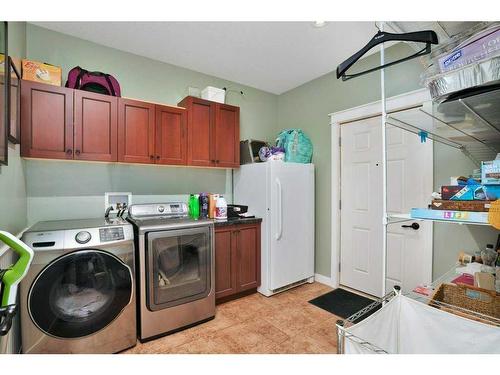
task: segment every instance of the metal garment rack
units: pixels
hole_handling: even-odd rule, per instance
[[[385,68],[380,70],[381,86],[382,157],[382,198],[383,214],[382,219],[383,229],[382,244],[383,248],[382,261],[383,265],[382,276],[382,297],[345,320],[337,320],[338,353],[343,353],[345,337],[353,340],[375,353],[388,353],[368,342],[345,331],[346,325],[351,325],[360,320],[375,309],[380,308],[395,296],[401,293],[400,287],[396,286],[392,292],[387,293],[386,288],[387,262],[387,225],[413,220],[426,220],[413,218],[409,215],[389,215],[387,211],[387,142],[386,134],[387,126],[393,126],[454,148],[458,149],[479,167],[481,160],[492,160],[500,150],[500,89],[446,103],[436,104],[431,101],[424,103],[420,106],[388,114],[386,106],[385,79]],[[500,319],[483,315],[478,313],[441,302],[433,301],[433,305],[454,310],[473,319],[500,326]],[[429,303],[431,298],[411,291],[408,296],[418,301]],[[384,44],[380,44],[380,57],[381,67],[385,62],[385,55]],[[449,272],[432,284],[436,287],[449,280],[445,280]],[[475,224],[462,222],[448,221],[457,224]],[[380,25],[381,32],[384,25],[382,21]]]

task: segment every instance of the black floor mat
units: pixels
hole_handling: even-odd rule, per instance
[[[342,318],[347,318],[370,304],[375,301],[370,299],[348,291],[339,288],[334,290],[309,301],[310,303],[331,313]],[[370,312],[370,313],[363,316],[363,319],[379,309],[379,307]],[[357,321],[363,320],[361,318]]]

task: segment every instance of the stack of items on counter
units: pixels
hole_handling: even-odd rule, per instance
[[[199,194],[190,194],[188,205],[189,216],[194,220],[203,219],[227,220],[227,203],[224,197],[219,194],[201,193]]]
[[[458,264],[453,275],[447,280],[436,286],[420,286],[414,289],[414,292],[430,297],[429,305],[443,309],[450,305],[489,316],[500,320],[500,236],[499,234],[496,246],[489,244],[481,251],[477,250],[472,254],[461,251],[458,257]],[[457,313],[452,308],[451,312]]]
[[[256,217],[248,212],[248,206],[232,204],[228,204],[223,196],[219,194],[199,193],[201,194],[190,194],[188,205],[189,216],[194,220],[203,219],[228,220],[250,218],[254,218]]]
[[[433,200],[429,206],[430,209],[412,209],[411,216],[413,218],[482,223],[490,223],[488,215],[493,202],[500,199],[500,154],[498,154],[496,159],[491,161],[483,161],[481,165],[481,169],[475,170],[471,177],[451,177],[451,185],[441,186],[441,193],[433,193]]]

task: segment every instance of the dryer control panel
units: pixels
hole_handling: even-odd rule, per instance
[[[124,239],[124,232],[122,227],[111,227],[109,228],[100,228],[99,231],[100,241],[103,242],[115,241]]]

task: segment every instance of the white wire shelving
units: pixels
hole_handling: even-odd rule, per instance
[[[496,154],[500,152],[500,88],[465,98],[439,104],[429,101],[418,107],[391,113],[387,117],[386,123],[416,134],[426,133],[427,137],[432,140],[460,150],[478,166],[480,166],[480,161],[494,159]]]

